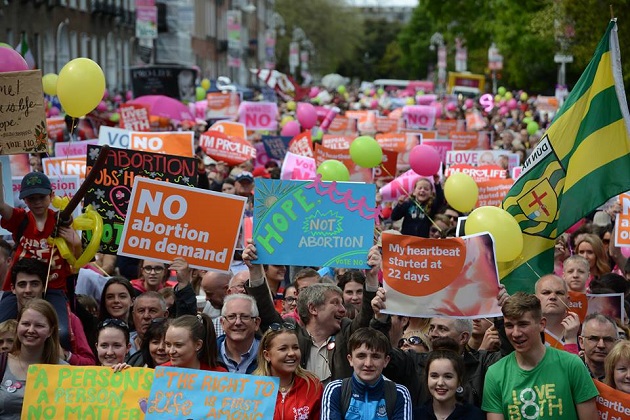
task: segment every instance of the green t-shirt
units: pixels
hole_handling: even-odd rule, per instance
[[[575,355],[553,348],[547,347],[544,357],[534,369],[527,371],[520,368],[516,360],[515,351],[488,368],[485,380],[482,408],[486,412],[503,414],[505,419],[516,420],[525,420],[542,418],[557,419],[577,419],[577,414],[575,406],[597,396],[598,392],[583,362]]]

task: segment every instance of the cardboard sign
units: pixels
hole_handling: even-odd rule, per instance
[[[405,123],[407,129],[425,129],[430,130],[434,128],[436,117],[436,108],[432,106],[420,105],[409,105],[403,107],[403,120]]]
[[[246,102],[241,103],[239,110],[239,122],[244,124],[248,130],[267,130],[272,131],[277,130],[278,124],[277,118],[278,112],[277,104],[269,102]]]
[[[98,143],[98,139],[92,139],[88,140],[69,142],[59,142],[55,143],[55,156],[60,157],[81,156],[85,156],[87,152],[88,145],[93,145]]]
[[[243,139],[247,139],[247,130],[244,124],[238,122],[228,121],[218,121],[212,125],[208,130],[220,132],[229,136],[238,137]]]
[[[599,393],[599,394],[596,398],[596,404],[600,420],[621,420],[630,418],[630,394],[621,391],[613,388],[595,379],[593,381]]]
[[[142,419],[145,415],[149,394],[153,381],[154,371],[148,368],[129,368],[117,373],[110,367],[54,365],[29,365],[21,417],[25,419],[124,419]]]
[[[236,92],[223,93],[217,92],[215,93],[207,93],[207,119],[229,119],[238,117],[238,110],[240,102],[240,95]]]
[[[254,230],[253,235],[257,248],[258,257],[257,264],[268,264],[345,267],[350,268],[367,268],[367,254],[373,243],[374,224],[378,217],[379,212],[375,205],[375,188],[373,184],[335,183],[322,182],[319,176],[313,181],[290,181],[255,179],[254,218]]]
[[[154,386],[152,387],[148,402],[146,420],[202,419],[273,419],[279,382],[277,377],[215,372],[180,368],[158,366],[155,370]]]
[[[265,150],[268,156],[273,159],[280,160],[284,159],[288,149],[291,137],[285,136],[275,136],[263,135],[262,140]]]
[[[350,182],[366,182],[370,183],[373,182],[372,172],[373,172],[371,168],[364,168],[356,164],[351,158],[349,149],[334,149],[319,145],[315,149],[315,160],[317,167],[323,162],[327,160],[337,160],[344,164],[348,169],[350,176]]]
[[[387,292],[387,308],[385,313],[426,318],[435,317],[474,318],[502,316],[496,297],[498,292],[499,280],[493,241],[490,234],[484,233],[460,238],[438,239],[431,239],[402,235],[394,235],[385,233],[382,237],[384,287]]]
[[[119,128],[112,127],[106,126],[102,126],[99,131],[98,144],[101,145],[107,145],[118,148],[127,149],[129,148],[130,140],[130,131]]]
[[[288,151],[295,154],[308,157],[314,157],[312,142],[312,138],[310,130],[307,130],[297,135],[291,140],[289,144]]]
[[[82,182],[85,178],[86,170],[86,157],[84,156],[56,157],[42,159],[43,171],[48,177],[66,175],[78,175]]]
[[[130,138],[129,149],[141,151],[179,156],[190,157],[194,156],[194,132],[188,131],[186,132],[130,132]]]
[[[313,180],[316,176],[316,164],[314,158],[299,155],[289,152],[287,152],[282,164],[280,180]]]
[[[519,166],[519,156],[518,154],[500,150],[468,150],[466,151],[453,151],[447,152],[446,161],[444,162],[447,167],[458,164],[466,164],[474,166],[495,165],[499,166],[510,171],[514,167]]]
[[[2,148],[2,154],[10,154],[44,152],[48,149],[48,139],[41,70],[31,71],[0,73],[0,144]]]
[[[625,246],[630,246],[630,194],[624,193],[625,194],[620,194],[618,199],[621,207],[621,211],[617,215],[615,222],[614,237],[614,245],[618,247]]]
[[[185,258],[190,267],[225,272],[229,271],[241,226],[241,222],[247,198],[234,195],[229,195],[157,181],[141,177],[135,177],[119,248],[118,254],[139,258],[144,258],[168,262],[179,256]]]
[[[84,203],[93,205],[103,219],[103,235],[101,241],[101,252],[108,254],[116,254],[121,237],[126,216],[132,188],[135,178],[140,176],[192,187],[197,186],[197,164],[194,158],[158,154],[124,149],[110,148],[105,165],[85,196]],[[101,146],[88,146],[87,166],[91,169],[100,153]],[[90,238],[84,235],[84,242],[88,242]]]
[[[148,106],[141,104],[120,104],[120,122],[119,124],[121,128],[133,131],[151,131],[149,116],[149,110]]]
[[[248,160],[256,158],[256,149],[249,141],[243,138],[233,137],[217,131],[208,130],[200,136],[199,145],[207,155],[216,160],[224,162],[230,165],[238,165]]]

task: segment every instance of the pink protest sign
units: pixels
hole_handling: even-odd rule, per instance
[[[79,141],[71,142],[59,142],[55,143],[55,156],[60,157],[81,156],[85,156],[87,152],[87,145],[93,145],[98,144],[98,139],[92,139],[88,140]]]
[[[428,130],[433,129],[436,118],[436,110],[433,106],[419,105],[403,106],[403,119],[408,129],[426,129]]]
[[[239,110],[239,122],[244,123],[248,130],[277,130],[277,117],[278,111],[276,103],[268,102],[246,102],[241,103]]]
[[[281,169],[281,179],[286,180],[313,180],[316,176],[316,164],[314,158],[302,156],[289,152],[287,152]]]
[[[414,188],[415,182],[422,177],[410,169],[389,183],[382,187],[379,191],[381,193],[383,201],[396,201],[400,196],[412,193]],[[427,178],[432,184],[433,182],[432,178]]]

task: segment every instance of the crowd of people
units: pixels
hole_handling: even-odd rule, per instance
[[[438,419],[597,418],[595,379],[625,393],[630,393],[630,346],[627,313],[615,319],[604,311],[589,314],[582,322],[570,308],[570,293],[630,293],[630,268],[620,249],[614,246],[611,229],[620,207],[611,203],[557,239],[554,272],[533,279],[535,294],[519,292],[509,296],[503,287],[497,287],[497,299],[504,317],[475,319],[421,318],[385,314],[388,293],[382,286],[380,241],[371,248],[366,258],[369,270],[256,264],[256,243],[244,240],[228,274],[190,268],[183,257],[174,256],[173,261],[138,260],[120,256],[99,254],[86,268],[108,275],[76,278],[67,262],[49,248],[46,240],[56,230],[78,257],[82,251],[81,239],[72,228],[57,225],[56,213],[49,208],[54,192],[40,165],[22,179],[20,196],[28,208],[12,208],[0,197],[0,225],[14,234],[8,241],[0,240],[0,277],[5,277],[0,309],[0,419],[20,419],[29,365],[42,363],[111,367],[116,373],[130,367],[169,366],[199,370],[279,377],[274,419]],[[439,174],[432,179],[422,178],[396,202],[383,204],[377,231],[437,239],[453,236],[460,213],[447,203]],[[251,160],[232,167],[198,152],[199,187],[246,197],[252,207],[255,177],[279,178],[281,162],[271,160],[263,167]],[[536,111],[531,101],[525,101],[510,114],[491,113],[485,117],[494,149],[506,149],[528,157],[542,133],[530,134],[523,120],[529,113],[544,130],[550,117]],[[331,102],[344,110],[366,107],[368,93],[331,94]],[[455,120],[470,111],[459,98],[458,107],[444,113]],[[284,104],[278,119],[292,113]]]

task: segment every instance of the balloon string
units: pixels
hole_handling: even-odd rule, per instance
[[[419,202],[406,190],[402,184],[399,184],[399,186],[407,196],[409,198],[419,207],[421,211],[428,219],[432,224],[433,226],[437,228],[440,233],[442,233],[442,230],[435,222],[427,213]],[[382,163],[380,166],[390,177],[395,178]]]

